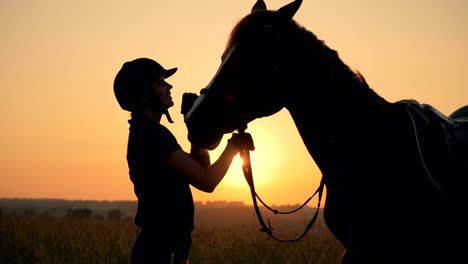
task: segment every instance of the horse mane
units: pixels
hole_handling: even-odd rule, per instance
[[[345,88],[356,88],[354,89],[348,89],[348,92],[355,94],[361,97],[367,98],[366,101],[371,102],[380,107],[389,105],[388,101],[375,92],[368,84],[364,76],[359,71],[355,71],[342,61],[337,51],[326,45],[325,41],[320,39],[312,32],[306,28],[300,25],[295,21],[293,21],[294,27],[293,27],[297,34],[302,35],[304,40],[308,46],[318,57],[322,59],[323,66],[328,69],[328,79],[333,80],[340,79],[341,82],[346,82]]]
[[[354,93],[366,97],[380,106],[389,104],[386,100],[375,92],[368,84],[363,75],[358,71],[353,70],[341,60],[337,51],[327,46],[324,41],[320,39],[312,32],[303,26],[299,24],[295,20],[291,20],[289,29],[291,30],[292,35],[297,36],[300,42],[298,44],[306,50],[313,53],[317,57],[321,58],[322,66],[328,69],[328,80],[341,79],[347,82],[346,88],[357,88],[347,92]],[[230,47],[242,37],[242,29],[258,26],[260,24],[264,24],[263,20],[275,15],[275,11],[263,10],[251,13],[244,17],[235,25],[230,34],[226,46],[226,50]]]
[[[226,44],[226,48],[224,49],[227,49],[233,45],[236,40],[240,38],[240,29],[251,24],[252,23],[252,19],[253,15],[252,13],[243,18],[235,25],[230,34],[228,40]],[[267,11],[263,11],[264,12],[269,12]],[[259,11],[259,12],[263,12],[261,11]]]

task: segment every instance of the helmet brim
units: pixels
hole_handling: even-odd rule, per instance
[[[174,74],[178,69],[179,68],[173,68],[166,70],[163,75],[164,78],[168,78]]]

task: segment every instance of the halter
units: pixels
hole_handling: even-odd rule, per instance
[[[240,156],[243,160],[242,169],[246,180],[250,188],[253,203],[257,218],[262,228],[260,230],[261,232],[265,232],[272,238],[278,241],[283,242],[293,242],[298,241],[306,235],[316,221],[320,207],[324,186],[325,184],[323,176],[319,186],[317,189],[302,205],[295,209],[290,211],[280,211],[273,209],[265,203],[263,201],[258,195],[255,190],[250,158],[250,154],[248,149],[242,149],[240,152]],[[294,239],[281,239],[273,234],[273,229],[270,224],[266,225],[264,221],[257,203],[257,199],[269,210],[275,214],[289,214],[298,211],[304,207],[318,193],[318,204],[315,213],[301,235]],[[242,128],[238,129],[239,134],[244,134],[247,127],[245,124]]]

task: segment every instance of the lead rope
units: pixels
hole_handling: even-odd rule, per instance
[[[240,151],[240,156],[243,160],[242,167],[243,172],[246,180],[250,188],[253,203],[257,218],[262,228],[260,230],[261,232],[265,232],[272,238],[278,241],[283,242],[294,242],[299,240],[305,236],[311,228],[317,219],[324,187],[324,183],[323,176],[319,186],[312,196],[308,198],[304,204],[298,208],[287,212],[283,212],[273,209],[265,204],[256,193],[254,184],[252,171],[250,157],[250,153],[248,149],[244,149]],[[257,203],[257,199],[261,201],[264,206],[275,214],[287,214],[295,212],[301,209],[314,197],[318,192],[318,204],[315,213],[310,221],[301,235],[294,239],[281,239],[277,237],[273,234],[271,225],[267,226],[264,221]],[[238,130],[240,135],[245,133],[246,125],[244,128]]]

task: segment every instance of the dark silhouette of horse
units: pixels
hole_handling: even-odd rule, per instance
[[[295,1],[275,11],[267,10],[264,1],[257,1],[250,14],[241,19],[232,31],[218,71],[209,84],[201,93],[185,118],[190,142],[215,149],[224,135],[243,127],[255,119],[270,116],[285,108],[289,111],[308,151],[322,172],[327,192],[324,215],[327,226],[346,249],[341,263],[466,263],[465,252],[468,248],[467,208],[468,154],[468,107],[464,107],[447,116],[427,104],[422,104],[414,100],[387,101],[370,88],[361,74],[353,71],[340,59],[337,52],[292,19],[302,2]]]

